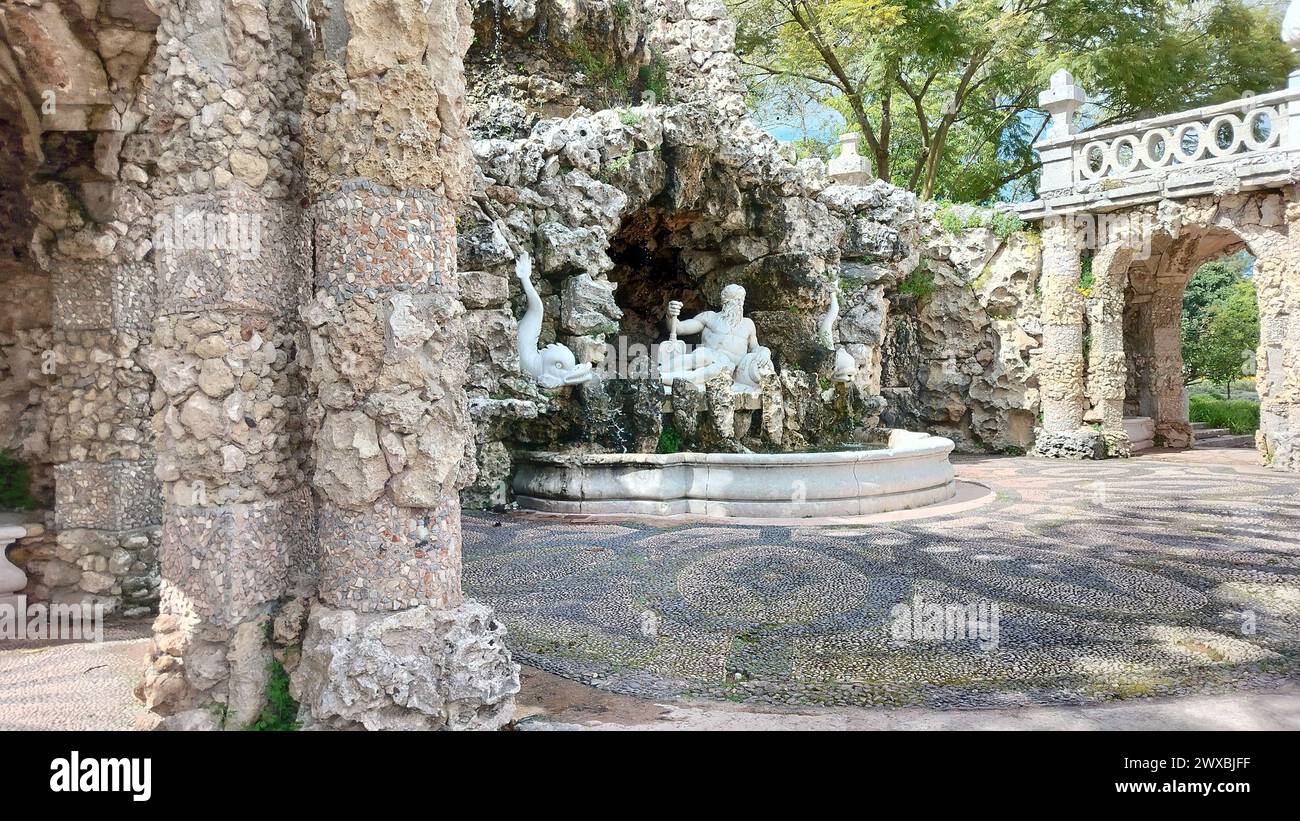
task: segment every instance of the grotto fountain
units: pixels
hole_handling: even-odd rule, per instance
[[[732,282],[721,289],[722,309],[681,319],[682,301],[671,298],[667,305],[668,340],[658,344],[649,373],[630,389],[651,399],[642,406],[689,449],[664,453],[662,434],[657,452],[603,452],[585,447],[564,451],[524,451],[517,453],[513,487],[516,501],[524,509],[557,514],[689,515],[716,518],[797,518],[858,516],[910,509],[947,501],[956,495],[957,483],[948,456],[955,444],[946,438],[898,429],[871,428],[854,431],[855,441],[824,448],[784,447],[782,390],[770,349],[760,344],[753,320],[743,315],[745,288]],[[545,309],[531,280],[532,262],[527,251],[518,252],[515,271],[527,298],[527,309],[519,324],[520,368],[546,390],[580,385],[584,404],[600,406],[611,423],[604,383],[564,345],[553,343],[539,352],[536,348]],[[831,387],[823,391],[825,400],[852,390],[851,357],[840,350]],[[833,325],[838,312],[838,295],[832,291],[830,305],[818,326],[826,346],[833,349]],[[764,436],[752,443],[768,452],[757,452],[743,443],[755,426]],[[699,344],[691,346],[677,336],[700,336]]]

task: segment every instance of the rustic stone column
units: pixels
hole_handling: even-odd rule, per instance
[[[1254,278],[1260,307],[1260,342],[1256,358],[1257,389],[1261,404],[1260,427],[1256,437],[1262,461],[1279,469],[1300,472],[1300,237],[1270,232],[1251,244],[1257,255]],[[1287,208],[1288,219],[1300,218],[1300,207],[1293,202]]]
[[[41,583],[37,596],[60,602],[102,605],[106,613],[149,614],[157,600],[156,555],[161,510],[148,425],[151,378],[143,359],[152,321],[152,273],[138,258],[148,246],[148,212],[134,190],[108,182],[104,199],[94,205],[103,222],[81,217],[83,207],[64,186],[53,182],[40,185],[37,206],[50,237],[47,265],[53,274],[53,348],[44,368],[49,373],[50,459],[54,464],[57,547],[31,566]]]
[[[1092,262],[1094,281],[1086,305],[1090,331],[1090,345],[1088,349],[1087,394],[1106,441],[1108,455],[1128,455],[1129,443],[1123,424],[1127,374],[1123,324],[1127,270],[1132,258],[1132,250],[1118,244],[1110,244],[1098,251]]]
[[[312,67],[304,122],[312,213],[316,222],[315,297],[302,311],[311,333],[311,381],[314,392],[314,483],[320,499],[320,586],[293,686],[309,721],[325,726],[382,729],[496,728],[510,720],[519,677],[490,608],[461,596],[459,489],[466,482],[460,467],[471,437],[464,385],[468,367],[468,344],[457,276],[455,207],[467,190],[470,157],[463,127],[464,81],[461,61],[472,33],[464,0],[329,0],[314,4],[322,45]]]
[[[304,383],[298,373],[299,306],[305,297],[308,251],[299,208],[297,112],[300,106],[305,42],[287,2],[255,0],[233,4],[180,0],[165,7],[158,35],[159,44],[144,97],[148,106],[147,130],[155,141],[150,184],[155,204],[154,268],[159,292],[150,363],[156,377],[154,430],[164,505],[161,557],[162,595],[149,667],[141,691],[147,705],[176,727],[242,729],[259,716],[273,663],[270,624],[287,596],[308,594],[314,586],[312,555],[315,545],[313,507],[301,460]],[[277,638],[292,642],[292,618],[274,625]]]
[[[1042,397],[1043,421],[1034,451],[1040,455],[1055,456],[1062,436],[1069,438],[1083,425],[1084,373],[1084,304],[1079,289],[1083,236],[1077,229],[1075,217],[1048,217],[1043,223],[1043,262],[1041,279],[1043,339],[1042,351],[1037,360],[1038,377]]]
[[[1150,311],[1151,367],[1153,372],[1150,381],[1154,406],[1157,444],[1165,447],[1182,448],[1192,445],[1192,430],[1188,420],[1187,397],[1181,350],[1182,291],[1165,283],[1163,274],[1158,289],[1152,298]]]

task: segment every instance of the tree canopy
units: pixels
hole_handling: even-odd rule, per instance
[[[1090,94],[1089,118],[1095,126],[1175,111],[1284,87],[1295,58],[1279,38],[1279,11],[1234,0],[824,0],[729,0],[738,23],[737,46],[756,106],[801,113],[810,105],[834,108],[863,138],[878,175],[923,196],[971,202],[990,202],[1006,187],[1027,191],[1034,185],[1038,164],[1031,148],[1046,124],[1035,108],[1038,95],[1055,69],[1068,67]]]
[[[1182,319],[1182,350],[1186,382],[1193,382],[1202,379],[1230,388],[1231,382],[1244,376],[1244,365],[1249,364],[1259,341],[1259,319],[1257,297],[1253,281],[1246,277],[1248,258],[1244,254],[1205,264],[1196,271],[1184,294],[1184,311]]]

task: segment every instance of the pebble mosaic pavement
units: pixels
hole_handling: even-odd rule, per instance
[[[466,593],[491,604],[509,629],[508,643],[519,660],[561,676],[619,693],[655,698],[702,697],[757,704],[983,706],[1085,702],[1272,686],[1296,679],[1300,666],[1300,478],[1254,465],[1251,451],[1208,450],[1153,454],[1098,463],[1066,463],[1024,458],[955,457],[959,476],[997,489],[997,500],[981,508],[934,519],[826,527],[564,522],[510,514],[465,515],[464,582]],[[902,640],[891,636],[891,607],[910,604],[916,594],[936,605],[998,604],[997,646],[981,649],[978,639]]]

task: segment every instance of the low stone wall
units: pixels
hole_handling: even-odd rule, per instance
[[[105,531],[74,528],[57,532],[49,528],[53,516],[38,510],[24,517],[29,521],[46,523],[28,525],[26,536],[18,540],[8,551],[9,560],[28,575],[28,584],[21,592],[33,601],[61,603],[100,603],[107,613],[135,617],[148,615],[156,610],[159,592],[158,548],[160,543],[160,530],[157,526],[121,531]]]

